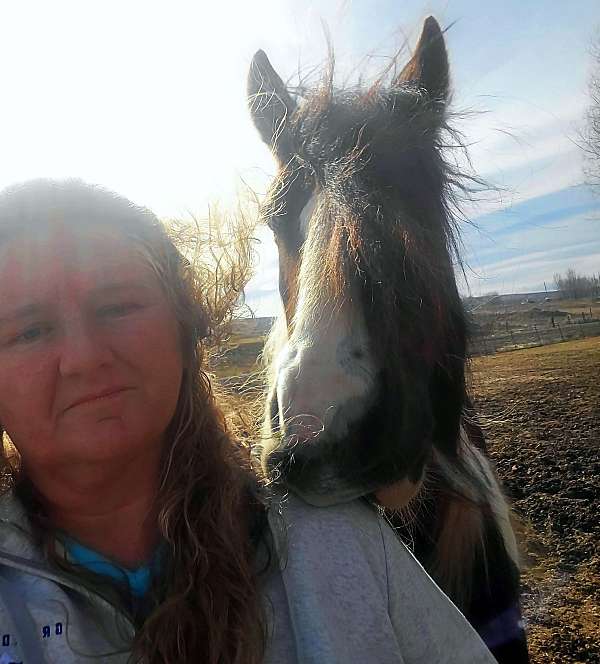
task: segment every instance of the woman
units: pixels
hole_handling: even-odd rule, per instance
[[[85,662],[331,663],[338,662],[493,662],[479,638],[418,565],[371,506],[359,501],[333,508],[312,508],[292,496],[274,495],[268,505],[247,461],[229,433],[202,366],[202,341],[210,327],[199,279],[152,213],[112,194],[79,182],[35,181],[0,193],[0,424],[15,448],[5,445],[2,458],[5,492],[0,501],[0,660],[27,664]]]

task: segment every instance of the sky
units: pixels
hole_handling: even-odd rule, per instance
[[[463,237],[467,282],[460,286],[465,293],[514,292],[552,288],[553,274],[572,267],[584,273],[600,272],[600,204],[583,185],[582,158],[576,143],[588,102],[587,87],[591,69],[590,42],[600,31],[600,4],[595,0],[578,0],[569,3],[507,0],[502,2],[387,0],[273,0],[202,2],[112,1],[22,0],[0,4],[0,56],[4,99],[0,107],[0,187],[35,177],[77,177],[112,189],[164,217],[206,214],[209,204],[233,205],[237,195],[248,186],[261,197],[276,169],[272,157],[252,127],[245,100],[246,73],[253,53],[261,47],[285,81],[321,66],[327,54],[323,23],[327,25],[336,53],[338,81],[344,81],[379,71],[402,46],[407,56],[417,40],[424,17],[433,14],[447,31],[446,36],[454,92],[453,109],[465,112],[459,127],[469,145],[475,171],[494,187],[476,204],[467,205]],[[257,315],[272,315],[278,311],[276,248],[266,228],[258,231],[256,275],[247,288],[246,299]]]

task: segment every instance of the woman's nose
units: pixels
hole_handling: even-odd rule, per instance
[[[111,354],[101,335],[96,332],[91,325],[87,324],[85,320],[71,320],[65,327],[62,337],[59,368],[62,375],[67,376],[86,374],[110,363]]]

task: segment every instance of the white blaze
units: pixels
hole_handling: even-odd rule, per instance
[[[318,196],[314,195],[301,212],[300,227],[304,239],[303,258],[299,276],[299,296],[292,334],[278,356],[276,386],[280,421],[286,423],[286,435],[296,435],[301,439],[311,439],[323,431],[336,437],[343,436],[349,425],[360,418],[370,404],[370,398],[375,388],[375,364],[370,350],[364,317],[357,293],[348,292],[339,300],[332,299],[322,281],[319,249],[325,245],[330,228],[317,217],[310,223],[318,209]]]

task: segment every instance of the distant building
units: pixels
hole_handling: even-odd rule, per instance
[[[470,310],[476,307],[489,304],[498,305],[508,305],[533,304],[551,300],[560,299],[561,295],[560,291],[540,291],[538,292],[520,293],[489,295],[462,298],[465,305]]]

